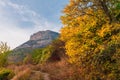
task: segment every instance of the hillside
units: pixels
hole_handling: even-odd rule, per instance
[[[59,33],[48,30],[44,31],[40,31],[36,33],[34,33],[34,34],[30,36],[30,40],[29,40],[26,42],[15,48],[9,56],[8,59],[10,63],[17,62],[17,63],[20,62],[28,55],[33,51],[33,49],[39,48],[43,48],[50,44],[52,41],[52,40],[56,39],[59,35]]]

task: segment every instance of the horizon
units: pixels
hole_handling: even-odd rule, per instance
[[[62,26],[60,19],[59,19],[62,14],[62,11],[64,7],[68,4],[69,0],[63,0],[65,1],[59,0],[60,1],[52,0],[54,1],[40,0],[28,0],[30,1],[24,0],[18,0],[14,1],[8,0],[0,0],[0,25],[1,23],[0,28],[2,31],[0,33],[0,41],[7,42],[11,49],[13,49],[18,46],[27,41],[28,39],[29,41],[30,35],[31,35],[39,31],[51,30],[56,32],[60,32],[59,31]]]

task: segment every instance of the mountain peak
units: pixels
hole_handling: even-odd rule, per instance
[[[34,33],[34,34],[30,36],[30,40],[38,40],[40,39],[51,38],[49,37],[53,38],[58,36],[59,34],[59,33],[48,30],[44,31],[40,31],[36,33]]]
[[[39,31],[30,36],[30,40],[29,40],[16,48],[16,49],[23,48],[42,48],[50,44],[52,40],[56,39],[59,35],[59,33],[53,31],[47,30],[45,31]]]

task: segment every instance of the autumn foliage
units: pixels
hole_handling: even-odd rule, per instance
[[[82,70],[81,75],[81,76],[83,79],[84,80],[119,80],[120,78],[120,16],[120,1],[118,0],[70,0],[70,3],[65,7],[63,11],[64,15],[60,17],[64,26],[63,27],[61,30],[61,40],[65,42],[65,45],[66,53],[69,57],[69,62],[74,64],[78,66]]]
[[[13,64],[8,64],[7,61],[7,57],[9,53],[9,48],[6,43],[1,42],[0,45],[0,80],[9,79],[13,78],[15,80],[25,80],[29,79],[34,80],[43,80],[46,75],[44,74],[48,74],[50,79],[53,80],[120,80],[120,0],[70,0],[69,4],[65,7],[63,11],[63,15],[61,16],[61,20],[63,25],[62,29],[60,31],[60,37],[52,42],[51,43],[51,44],[43,48],[39,48],[35,49],[28,55],[24,58],[23,63],[17,65]],[[24,54],[24,52],[21,53]]]

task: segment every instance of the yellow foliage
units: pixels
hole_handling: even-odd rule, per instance
[[[118,73],[115,73],[115,69],[118,71],[120,71],[120,66],[117,64],[120,63],[120,22],[117,21],[114,16],[116,15],[114,14],[115,8],[116,7],[111,7],[107,5],[106,5],[103,3],[106,7],[107,6],[108,10],[111,9],[111,11],[110,15],[108,12],[106,12],[102,7],[104,6],[100,5],[99,2],[100,1],[105,1],[105,0],[93,0],[89,2],[89,0],[88,1],[78,0],[70,0],[70,2],[64,9],[64,14],[61,18],[62,22],[64,26],[63,27],[61,30],[61,34],[60,39],[65,42],[65,45],[66,53],[69,57],[69,61],[72,63],[74,63],[80,66],[82,66],[82,69],[85,69],[86,72],[88,72],[87,69],[90,68],[89,70],[94,71],[92,73],[87,75],[87,74],[88,73],[84,74],[88,76],[95,75],[91,77],[93,78],[88,78],[88,80],[95,79],[95,80],[99,79],[103,80],[106,79],[110,79],[110,77],[114,80],[116,76],[120,76]],[[109,73],[106,74],[106,76],[104,76],[104,70],[108,71]],[[107,1],[105,2],[108,3],[112,3],[112,0]],[[91,6],[89,7],[88,7],[90,3],[91,2]],[[113,4],[109,4],[111,5],[115,5],[115,3]],[[100,76],[100,78],[97,78],[97,76]],[[117,12],[119,10],[117,9],[116,9]],[[116,62],[114,65],[114,61]],[[95,6],[92,5],[96,4],[95,5]],[[112,10],[113,8],[114,8],[114,10]]]

